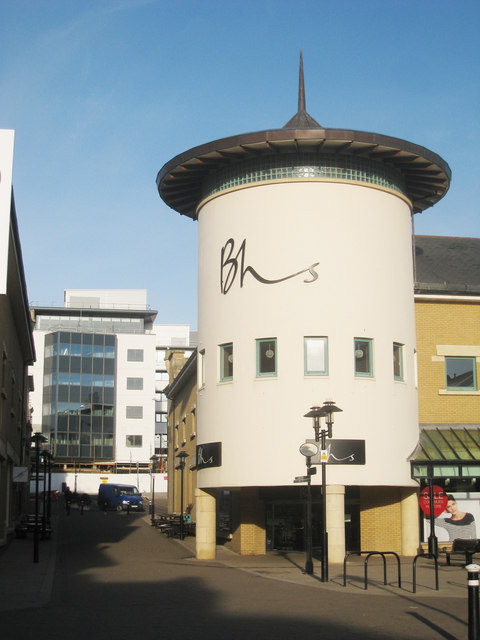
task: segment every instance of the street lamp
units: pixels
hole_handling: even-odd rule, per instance
[[[333,401],[325,401],[322,407],[315,406],[303,417],[309,417],[313,418],[313,425],[315,436],[315,442],[320,442],[321,454],[322,480],[322,544],[321,567],[321,582],[328,582],[328,535],[326,523],[326,466],[328,459],[328,455],[326,451],[326,438],[332,438],[332,430],[334,419],[334,413],[343,411],[336,406]],[[321,427],[321,417],[325,418],[326,428]]]
[[[185,452],[186,451],[182,451],[175,457],[179,458],[179,463],[176,468],[181,470],[181,495],[180,518],[180,539],[183,540],[184,538],[184,519],[183,512],[184,490],[184,479],[185,459],[190,455]]]
[[[318,446],[314,443],[310,442],[306,442],[299,447],[299,449],[301,454],[305,456],[307,471],[307,499],[306,522],[306,556],[305,573],[309,575],[313,575],[312,546],[312,513],[311,490],[311,475],[316,473],[316,468],[311,470],[311,458],[318,454]]]
[[[31,437],[31,441],[34,445],[35,449],[35,469],[36,473],[35,482],[35,512],[34,535],[34,550],[33,559],[34,563],[39,563],[39,478],[40,456],[40,445],[48,440],[41,433],[37,432]]]
[[[51,464],[52,456],[50,452],[44,449],[41,453],[43,460],[44,469],[43,496],[43,504],[42,527],[42,537],[46,538],[46,525],[50,526],[51,514]]]
[[[156,466],[159,456],[155,454],[150,457],[151,463],[151,470],[152,488],[151,492],[152,496],[151,509],[151,525],[154,526],[155,514],[155,478]]]

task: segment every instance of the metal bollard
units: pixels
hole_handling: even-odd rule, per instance
[[[479,615],[479,577],[480,565],[476,564],[470,564],[465,567],[468,573],[468,640],[480,640]]]

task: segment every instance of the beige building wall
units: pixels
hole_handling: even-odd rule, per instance
[[[467,356],[476,358],[477,387],[480,380],[480,299],[470,301],[465,298],[461,300],[417,296],[415,307],[417,336],[418,366],[419,423],[478,423],[480,419],[480,391],[446,390],[445,356]]]
[[[193,367],[189,374],[185,378],[178,381],[171,394],[167,392],[169,400],[168,421],[168,513],[181,513],[181,492],[182,474],[181,470],[176,468],[181,460],[177,457],[180,452],[185,452],[188,456],[185,460],[185,467],[183,471],[183,504],[184,512],[192,514],[193,522],[196,518],[195,499],[195,491],[197,484],[195,465],[196,457],[197,405],[196,367]],[[183,350],[169,350],[166,354],[166,364],[170,379],[169,389],[175,382],[176,378],[188,359]]]

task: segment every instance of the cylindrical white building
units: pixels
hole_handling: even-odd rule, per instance
[[[407,507],[415,490],[407,460],[418,440],[411,216],[438,201],[449,187],[450,171],[446,163],[430,151],[407,142],[372,133],[324,129],[306,113],[301,69],[298,114],[282,129],[246,134],[209,143],[176,157],[161,169],[157,182],[161,197],[174,209],[199,221],[199,368],[197,445],[216,445],[221,454],[217,466],[199,465],[197,486],[213,499],[229,491],[234,547],[243,553],[261,553],[268,549],[301,547],[303,543],[303,490],[292,480],[306,471],[298,445],[313,437],[312,422],[303,417],[313,405],[332,399],[344,412],[337,414],[332,438],[365,441],[365,464],[329,464],[327,474],[332,511],[327,514],[327,528],[340,532],[346,520],[346,540],[332,541],[333,561],[342,559],[346,548],[373,548],[415,554],[416,543],[407,520],[416,510]],[[313,478],[313,485],[320,485],[320,475]]]

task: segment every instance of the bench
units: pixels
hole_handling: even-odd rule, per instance
[[[474,554],[480,553],[480,539],[466,539],[458,538],[453,541],[451,549],[445,548],[440,549],[439,553],[445,554],[446,561],[446,565],[451,566],[451,557],[455,555],[464,557],[465,561],[465,564],[471,564],[473,559]]]
[[[39,516],[37,521],[34,515],[24,515],[16,526],[15,529],[15,534],[17,538],[25,538],[28,532],[34,532],[37,527],[42,538],[49,539],[52,534],[52,529],[48,521],[45,522],[45,529],[43,529],[43,521],[42,516]]]
[[[155,517],[153,525],[168,536],[171,537],[180,537],[181,522],[181,518],[180,514],[166,514]],[[183,519],[183,532],[184,536],[188,536],[195,535],[195,524],[193,523],[191,514],[184,514]]]

